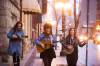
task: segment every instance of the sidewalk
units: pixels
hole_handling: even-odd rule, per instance
[[[6,63],[2,62],[1,55],[0,57],[0,66],[12,66],[12,58],[10,56],[7,63],[5,62]]]
[[[66,61],[65,57],[60,57],[60,50],[62,50],[58,47],[56,51],[55,49],[56,55],[57,57],[53,59],[52,64],[50,65],[54,66],[58,66],[63,65],[61,66],[66,66]],[[43,66],[43,64],[42,59],[39,58],[40,54],[38,53],[36,53],[36,57],[34,63],[33,61],[33,65],[30,66]]]
[[[32,62],[33,64],[34,60],[35,56],[36,58],[36,49],[34,48],[32,48],[30,52],[28,54],[24,55],[24,57],[21,61],[21,62],[20,66],[30,66]],[[13,66],[13,61],[11,56],[9,56],[9,58],[8,63],[2,63],[0,58],[0,66]]]
[[[67,62],[65,57],[62,57],[60,56],[61,46],[58,46],[56,51],[55,49],[56,54],[56,58],[54,58],[51,65],[54,66],[67,66]],[[42,58],[41,60],[39,57],[39,53],[37,53],[36,56],[35,60],[31,66],[43,66]],[[86,66],[82,64],[78,61],[77,65],[78,64],[77,66]]]

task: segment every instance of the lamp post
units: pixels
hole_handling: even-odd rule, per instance
[[[89,21],[89,0],[87,0],[87,36],[88,38],[88,33]],[[86,46],[86,66],[88,66],[88,45],[87,43]],[[88,39],[87,42],[88,43]]]
[[[20,0],[20,22],[22,22],[22,0]],[[22,54],[21,59],[23,59],[23,57],[24,49],[23,51],[24,47],[22,43]]]
[[[20,0],[20,20],[22,23],[22,0]]]

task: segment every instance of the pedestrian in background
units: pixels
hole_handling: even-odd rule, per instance
[[[24,33],[22,29],[22,25],[23,26],[21,22],[17,22],[13,28],[11,29],[7,35],[7,36],[9,39],[9,45],[8,50],[9,54],[13,57],[13,60],[14,66],[20,66],[20,59],[22,52],[22,45],[23,41]]]

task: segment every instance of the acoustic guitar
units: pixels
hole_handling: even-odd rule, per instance
[[[41,45],[36,45],[37,50],[40,54],[41,53],[46,50],[52,47],[53,47],[53,42],[52,44],[51,40],[45,41],[47,40],[42,40],[41,43],[44,44],[45,47],[43,49]]]
[[[63,51],[65,54],[69,54],[73,53],[74,49],[73,45],[69,44],[71,45],[67,45],[67,48],[63,47]]]

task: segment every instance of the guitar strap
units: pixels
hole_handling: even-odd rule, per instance
[[[70,38],[70,46],[72,43],[72,38]]]
[[[70,40],[70,44],[74,44],[74,38],[71,37]]]

